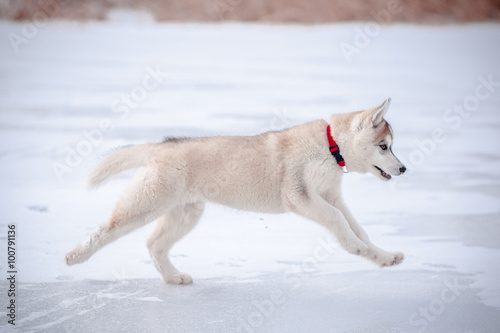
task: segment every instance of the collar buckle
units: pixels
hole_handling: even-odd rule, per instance
[[[338,146],[331,134],[330,125],[328,125],[327,130],[327,136],[329,143],[329,149],[332,155],[335,159],[338,165],[342,168],[344,173],[348,173],[348,171],[346,167],[345,162],[341,154]]]

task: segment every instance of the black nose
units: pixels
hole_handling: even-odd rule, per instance
[[[400,172],[402,174],[407,170],[405,166],[402,166],[402,168],[401,166],[399,170]]]

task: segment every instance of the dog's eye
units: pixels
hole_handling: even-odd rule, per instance
[[[380,148],[383,150],[387,150],[387,146],[385,144],[381,144],[383,145],[380,145]]]

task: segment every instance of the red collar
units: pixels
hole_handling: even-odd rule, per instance
[[[329,144],[329,148],[331,153],[336,160],[337,164],[344,169],[344,172],[346,172],[345,163],[344,159],[340,153],[339,148],[332,136],[331,133],[330,125],[328,125],[327,130],[327,136]]]

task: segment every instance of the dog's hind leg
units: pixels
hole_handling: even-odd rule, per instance
[[[147,244],[149,251],[155,266],[161,274],[164,281],[168,283],[177,284],[192,284],[192,278],[187,274],[179,272],[172,264],[168,256],[168,253],[173,244],[179,240],[191,230],[196,225],[202,214],[205,206],[205,202],[197,202],[175,207],[166,214],[160,217],[153,232],[149,238]]]
[[[136,176],[115,207],[110,218],[107,222],[103,223],[94,231],[89,236],[85,241],[66,254],[65,258],[67,265],[71,265],[81,263],[87,260],[102,247],[122,236],[154,220],[166,212],[172,207],[176,205],[174,198],[169,193],[167,183],[157,175],[154,170],[150,170],[146,169]]]

